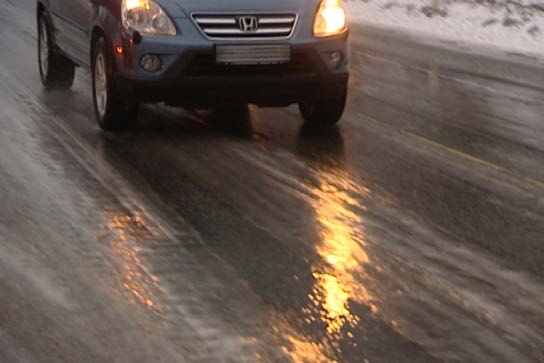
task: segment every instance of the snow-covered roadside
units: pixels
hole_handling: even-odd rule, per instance
[[[406,32],[411,35],[422,36],[450,44],[455,43],[462,46],[483,46],[507,52],[518,53],[544,59],[544,0],[443,0],[437,1],[443,4],[437,13],[431,6],[434,0],[344,0],[352,23],[364,24]]]

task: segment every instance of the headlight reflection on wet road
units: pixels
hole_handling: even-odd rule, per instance
[[[105,212],[104,216],[106,227],[113,237],[111,238],[109,246],[114,255],[118,257],[119,265],[117,267],[123,287],[141,304],[146,308],[156,313],[160,313],[161,309],[154,296],[153,289],[158,288],[158,283],[153,278],[151,274],[145,272],[147,268],[139,255],[140,247],[134,242],[145,240],[153,237],[155,233],[151,227],[146,224],[141,216],[135,215],[133,216],[117,212]]]
[[[313,205],[319,228],[320,243],[316,247],[317,252],[323,261],[322,266],[315,266],[312,274],[315,280],[314,289],[309,297],[314,306],[308,308],[305,312],[312,315],[318,310],[320,320],[326,324],[327,340],[336,345],[341,340],[343,335],[352,334],[349,330],[356,327],[359,323],[359,318],[350,311],[350,301],[366,304],[373,312],[379,311],[360,278],[363,274],[364,265],[372,263],[365,249],[364,232],[360,215],[353,212],[350,208],[365,209],[342,188],[350,185],[349,181],[341,188],[337,186],[337,176],[331,175],[326,172],[320,172],[319,178],[323,184],[314,190],[317,197]]]
[[[378,314],[380,309],[376,297],[371,294],[365,285],[365,280],[369,278],[365,273],[365,267],[374,263],[368,253],[361,211],[366,210],[363,204],[350,195],[368,195],[369,191],[353,182],[343,170],[335,168],[333,170],[323,169],[312,170],[320,184],[311,186],[313,197],[309,202],[315,214],[318,241],[314,249],[320,260],[312,265],[313,288],[308,295],[308,304],[302,308],[305,323],[314,333],[317,326],[320,331],[316,334],[296,334],[287,329],[284,333],[290,344],[289,355],[296,362],[332,362],[341,361],[342,346],[346,344],[357,347],[363,327],[360,318],[352,309],[354,303],[366,306],[370,314]]]

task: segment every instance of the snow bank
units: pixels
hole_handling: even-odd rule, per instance
[[[544,59],[544,0],[441,0],[435,2],[442,3],[438,10],[431,6],[434,0],[344,0],[351,22],[404,31],[412,34],[434,38],[449,43],[455,43],[461,45],[493,47],[511,53],[519,53]]]

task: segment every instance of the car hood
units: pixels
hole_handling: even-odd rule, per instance
[[[227,0],[156,0],[175,17],[184,16],[188,16],[194,12],[261,12],[294,11],[300,14],[307,11],[313,14],[320,0]]]

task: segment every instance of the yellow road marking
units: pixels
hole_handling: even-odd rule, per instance
[[[490,162],[484,160],[459,150],[447,146],[417,134],[403,130],[399,130],[400,133],[412,139],[454,155],[461,158],[488,168],[501,172],[521,181],[529,183],[537,188],[544,189],[544,182],[522,175],[512,172],[505,168]],[[387,126],[392,127],[392,126],[382,121],[370,117],[361,113],[358,114],[370,122]]]

